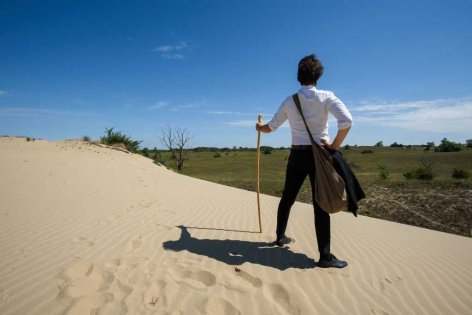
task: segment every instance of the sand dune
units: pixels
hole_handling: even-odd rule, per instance
[[[361,216],[355,218],[349,213],[332,215],[332,251],[340,258],[348,260],[349,267],[339,270],[317,268],[315,262],[318,258],[311,205],[299,203],[294,204],[287,232],[297,240],[290,248],[273,248],[268,243],[273,240],[278,198],[263,195],[261,199],[263,214],[263,234],[258,234],[256,199],[255,193],[224,186],[176,174],[143,157],[76,141],[59,142],[29,141],[19,138],[0,138],[0,314],[297,314],[472,314],[472,239]]]

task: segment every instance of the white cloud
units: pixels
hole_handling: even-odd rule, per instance
[[[428,132],[434,132],[443,133],[448,132],[469,134],[472,133],[472,98],[460,98],[456,99],[421,100],[417,101],[377,104],[367,104],[351,108],[353,112],[354,124],[373,125]]]
[[[207,112],[210,114],[221,115],[228,114],[232,114],[232,112],[228,111],[217,111],[211,110]]]
[[[208,114],[219,115],[230,115],[237,116],[253,116],[257,117],[259,114],[260,113],[250,112],[246,112],[232,111],[228,111],[211,110],[207,111]],[[264,117],[273,117],[269,114],[265,113],[262,113],[260,114]]]
[[[176,104],[176,102],[160,101],[146,108],[151,110],[158,109],[167,108],[168,110],[177,112],[178,111],[187,111],[196,110],[202,108],[207,102],[208,101],[206,99],[200,100],[187,103],[180,104]]]
[[[153,49],[153,51],[162,52],[168,52],[173,50],[173,46],[166,45],[164,46],[160,46],[156,48]]]
[[[169,103],[164,101],[160,101],[158,102],[153,105],[148,107],[148,109],[154,110],[155,109],[160,109],[168,106],[169,104]]]
[[[233,121],[227,122],[228,125],[237,126],[245,126],[243,127],[251,126],[255,126],[255,125],[257,122],[257,120],[236,120],[238,121]]]
[[[161,58],[168,60],[183,59],[184,59],[184,54],[181,52],[187,48],[188,48],[188,44],[184,41],[180,41],[180,42],[174,45],[165,45],[159,46],[151,50],[158,53],[160,53]]]

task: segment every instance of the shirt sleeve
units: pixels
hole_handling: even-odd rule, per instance
[[[284,101],[280,106],[276,113],[274,115],[272,119],[268,123],[268,124],[272,131],[274,131],[284,123],[288,118],[286,110],[286,101]]]
[[[327,100],[327,109],[337,120],[338,125],[338,129],[345,129],[351,127],[353,123],[352,116],[342,101],[338,98],[332,93],[331,93]]]

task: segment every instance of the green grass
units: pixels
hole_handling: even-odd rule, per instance
[[[458,152],[439,153],[430,151],[423,153],[423,148],[415,147],[409,149],[384,147],[385,148],[368,147],[375,152],[371,154],[361,154],[367,147],[354,147],[349,150],[343,150],[344,156],[352,168],[362,185],[379,184],[379,165],[385,165],[389,173],[389,179],[385,182],[406,182],[403,174],[419,167],[421,158],[434,156],[436,160],[434,167],[435,178],[433,182],[451,183],[459,181],[451,176],[454,168],[472,171],[472,149],[468,148]],[[227,185],[250,189],[255,187],[256,167],[256,152],[239,151],[235,152],[230,151],[228,155],[222,153],[220,158],[214,158],[214,152],[189,152],[189,160],[185,162],[183,174]],[[285,172],[289,150],[275,150],[270,154],[261,154],[261,192],[269,194],[279,196],[282,191],[285,178]],[[470,179],[464,182],[470,183]],[[168,167],[172,167],[169,163]]]
[[[353,147],[342,152],[367,193],[367,198],[362,202],[359,213],[390,220],[434,229],[462,235],[471,236],[472,208],[471,179],[456,179],[451,176],[454,169],[461,169],[470,173],[472,169],[472,148],[466,148],[459,152],[449,152],[445,153],[429,151],[425,152],[422,147],[402,148],[380,147]],[[256,152],[240,151],[231,151],[227,154],[221,151],[221,157],[214,159],[214,152],[189,152],[189,159],[185,163],[182,174],[234,187],[255,191],[256,173]],[[261,180],[260,187],[262,193],[281,197],[285,178],[286,167],[289,150],[275,150],[270,154],[261,154]],[[421,167],[420,160],[426,157],[433,157],[435,161],[433,168],[434,177],[433,181],[406,180],[403,174]],[[311,203],[311,189],[308,176],[297,197],[298,201]],[[379,180],[379,165],[384,165],[390,174],[387,180]],[[370,149],[375,153],[361,154],[361,151]],[[163,157],[168,158],[164,152]],[[168,167],[173,167],[168,163]]]

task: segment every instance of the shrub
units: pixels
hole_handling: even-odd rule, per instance
[[[149,150],[149,149],[145,147],[145,149],[144,147],[141,151],[141,153],[144,157],[148,157],[148,158],[150,157]]]
[[[128,151],[133,152],[137,152],[139,149],[139,144],[143,141],[137,141],[132,139],[131,137],[121,133],[120,131],[116,132],[113,129],[115,128],[111,128],[109,129],[105,128],[106,132],[106,135],[100,138],[100,142],[104,144],[109,145],[119,144],[119,143],[123,144]]]
[[[388,179],[390,174],[386,166],[384,165],[380,165],[378,166],[379,174],[379,179],[382,180],[386,180]]]
[[[433,172],[433,167],[435,162],[435,158],[434,156],[431,156],[423,158],[420,161],[421,166],[416,169],[416,170],[409,172],[403,174],[404,177],[409,180],[410,179],[429,180],[427,181],[432,180],[435,176]]]
[[[220,158],[221,156],[222,155],[218,152],[215,152],[213,156],[215,158]]]
[[[467,139],[466,142],[465,146],[468,148],[472,148],[472,139]]]
[[[383,147],[384,145],[383,146],[383,141],[380,141],[376,143],[375,146],[378,147]]]
[[[417,179],[424,180],[432,180],[434,176],[434,175],[431,170],[424,167],[419,167],[415,172],[415,176]]]
[[[351,145],[350,147],[347,143],[344,147],[345,150],[350,150],[351,149]]]
[[[154,157],[153,158],[153,162],[158,165],[164,165],[166,164],[166,160],[162,158],[161,153],[159,151],[155,151]]]
[[[435,175],[429,170],[423,167],[420,167],[416,169],[416,170],[405,173],[402,175],[408,180],[412,179],[427,180],[431,180],[433,179]]]
[[[469,174],[466,170],[458,169],[454,168],[452,175],[453,178],[460,179],[467,179],[469,178]]]
[[[453,142],[448,140],[447,138],[443,138],[441,141],[441,143],[439,146],[435,147],[435,152],[454,152],[461,151],[463,146],[462,144]]]
[[[399,144],[396,142],[393,143],[389,146],[392,147],[404,147],[404,145],[403,144]]]
[[[271,154],[273,150],[273,148],[268,146],[261,146],[261,148],[260,149],[263,154],[268,155],[266,154]]]
[[[427,142],[427,144],[420,145],[422,146],[420,147],[424,147],[424,151],[428,151],[435,147],[435,143],[433,142]]]
[[[91,138],[90,137],[85,135],[85,136],[82,137],[81,140],[87,142],[91,142]]]
[[[374,151],[369,149],[361,151],[361,154],[374,153]]]

